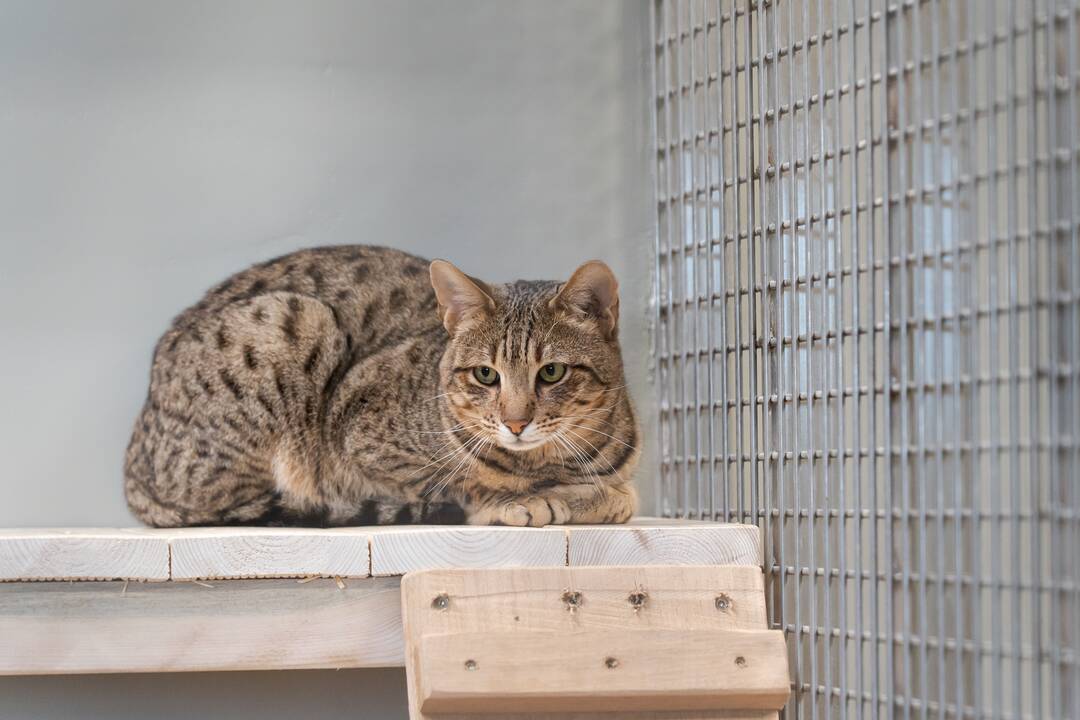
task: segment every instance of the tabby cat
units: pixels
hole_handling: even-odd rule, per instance
[[[636,494],[630,480],[638,458],[639,433],[625,382],[617,336],[618,308],[617,281],[607,266],[597,260],[582,265],[566,283],[520,281],[504,285],[484,284],[442,260],[431,262],[386,247],[344,246],[305,250],[257,265],[226,280],[177,317],[155,348],[148,395],[125,457],[125,488],[129,507],[139,519],[152,526],[251,524],[328,526],[420,522],[453,522],[537,526],[554,523],[626,522],[635,510]]]

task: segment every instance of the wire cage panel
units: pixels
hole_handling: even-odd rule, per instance
[[[787,717],[1080,718],[1080,106],[1080,0],[654,0],[657,182],[655,349],[662,459],[659,505],[665,515],[760,524],[764,528],[771,623],[788,633],[794,691]]]

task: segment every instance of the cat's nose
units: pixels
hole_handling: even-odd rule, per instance
[[[526,418],[524,419],[503,419],[503,424],[515,435],[520,435],[531,420],[531,418]]]

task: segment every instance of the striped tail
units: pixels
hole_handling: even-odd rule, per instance
[[[405,503],[389,500],[367,500],[362,502],[356,514],[345,520],[331,519],[328,510],[301,511],[286,505],[279,494],[264,514],[254,519],[236,524],[275,527],[309,527],[324,528],[340,526],[392,525],[415,524],[438,524],[442,525],[463,524],[466,518],[464,510],[458,504],[443,502],[423,502]]]

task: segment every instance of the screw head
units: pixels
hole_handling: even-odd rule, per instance
[[[478,664],[474,659],[469,659],[465,661],[464,666],[467,671],[476,671],[478,668]]]
[[[719,594],[715,600],[715,606],[717,610],[724,611],[726,612],[732,608],[733,602],[731,598],[725,594]]]
[[[616,658],[608,656],[605,660],[605,666],[609,669],[614,669],[619,666],[619,662]]]
[[[432,608],[439,610],[444,610],[448,608],[450,603],[448,595],[443,593],[436,596],[431,603]]]
[[[735,659],[735,664],[739,667],[746,667],[747,662],[744,656],[737,656]]]
[[[646,605],[648,597],[646,593],[642,591],[635,591],[628,596],[627,600],[634,610],[639,610]]]
[[[581,593],[576,591],[571,591],[567,590],[562,596],[562,600],[569,610],[573,610],[579,607],[583,604],[583,597]]]

